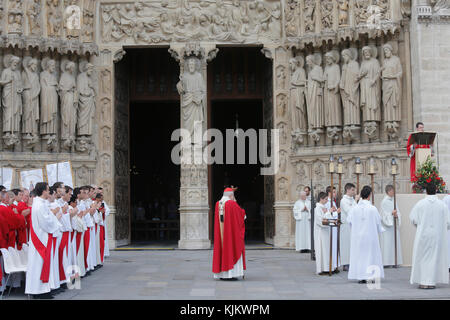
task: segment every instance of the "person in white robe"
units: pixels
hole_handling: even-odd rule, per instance
[[[62,210],[62,217],[60,221],[62,225],[61,232],[68,238],[67,242],[67,246],[63,250],[59,249],[59,254],[62,254],[62,263],[65,276],[65,279],[60,279],[61,284],[68,282],[70,278],[69,270],[69,266],[73,265],[72,255],[71,234],[73,230],[71,223],[71,219],[72,217],[68,209],[69,209],[68,201],[70,200],[71,194],[70,189],[68,193],[64,187],[63,195],[56,201]]]
[[[338,215],[336,211],[337,209],[336,199],[337,195],[336,189],[337,188],[333,187],[333,204],[331,204],[331,188],[329,185],[326,189],[326,192],[328,196],[326,207],[330,212],[331,213],[333,213],[333,218],[337,219]],[[338,229],[337,227],[333,227],[331,232],[333,233],[332,238],[333,243],[332,244],[333,248],[337,248],[336,249],[338,253]],[[341,264],[340,259],[341,261],[340,257],[338,258],[332,258],[334,259],[338,259],[339,263],[339,264],[338,268]],[[340,270],[336,270],[337,274]]]
[[[307,250],[311,250],[311,202],[307,200],[307,196],[305,191],[300,192],[300,199],[295,202],[293,210],[294,218],[296,222],[295,237],[295,243],[296,251]]]
[[[103,224],[102,213],[98,210],[101,204],[101,200],[96,196],[96,200],[93,202],[96,209],[93,218],[95,225],[95,237],[96,259],[96,263],[98,266],[102,265],[102,260],[100,256],[100,249],[101,251],[100,244],[100,229]]]
[[[47,247],[49,236],[58,230],[59,226],[56,219],[54,219],[55,215],[50,211],[46,200],[49,195],[49,188],[47,183],[43,182],[41,183],[37,183],[34,189],[37,195],[33,201],[31,218],[32,222],[31,228],[38,238],[40,243]],[[29,243],[27,272],[25,284],[25,294],[37,295],[49,293],[51,291],[50,280],[47,282],[42,282],[41,275],[44,260],[36,248],[36,244],[31,235]],[[53,265],[50,261],[50,276],[51,278]],[[59,212],[56,217],[58,219]]]
[[[52,248],[53,251],[52,256],[52,264],[53,266],[52,271],[52,275],[50,278],[50,285],[52,289],[60,289],[59,262],[59,254],[58,249],[61,241],[62,235],[63,226],[61,222],[62,216],[62,211],[57,202],[56,201],[56,188],[50,187],[50,191],[49,196],[47,200],[47,204],[51,212],[55,213],[53,217],[55,221],[59,228],[53,233],[53,238],[56,239],[55,244]]]
[[[72,226],[76,231],[74,238],[75,242],[74,246],[75,250],[76,261],[80,271],[80,276],[83,277],[85,276],[87,271],[85,266],[84,257],[84,233],[89,232],[85,222],[84,217],[88,212],[82,199],[83,196],[79,188],[74,189],[74,195],[77,199],[76,205],[78,212],[76,216],[72,220]],[[78,240],[79,241],[78,250],[76,244]],[[74,203],[70,206],[74,207]]]
[[[449,273],[450,271],[450,227],[448,230],[448,247],[449,263]],[[446,204],[450,212],[450,195],[446,195],[443,200]]]
[[[410,281],[411,284],[419,284],[419,288],[424,289],[434,289],[437,283],[449,284],[449,276],[448,269],[449,265],[448,238],[448,229],[450,229],[450,212],[445,203],[436,196],[436,186],[433,184],[427,184],[426,189],[427,195],[425,199],[420,200],[413,208],[410,214],[410,220],[417,228],[413,249],[412,265]]]
[[[380,213],[383,227],[386,231],[380,235],[380,241],[382,254],[383,266],[395,266],[395,246],[394,223],[394,218],[397,217],[397,264],[400,265],[403,263],[401,241],[400,235],[401,217],[400,211],[397,203],[395,211],[394,209],[394,187],[391,185],[387,185],[385,189],[386,195],[382,201]]]
[[[364,186],[361,192],[361,199],[357,205],[349,213],[347,217],[347,221],[351,226],[350,262],[348,276],[348,280],[357,280],[361,283],[365,283],[369,280],[372,281],[378,278],[384,278],[384,272],[380,245],[379,240],[379,233],[384,231],[381,222],[381,217],[376,207],[372,205],[370,201],[372,194],[372,189],[368,186]]]
[[[326,205],[328,200],[326,193],[322,192],[319,195],[315,210],[314,211],[314,238],[316,262],[316,273],[320,275],[325,275],[329,274],[330,268],[330,229],[337,229],[334,227],[330,227],[328,219],[337,219],[337,215],[339,211],[334,208],[328,209]],[[336,269],[340,266],[337,263],[337,250],[336,241],[332,240],[332,271],[336,273]]]
[[[350,255],[351,233],[351,227],[347,220],[348,215],[352,208],[354,208],[357,204],[355,199],[356,189],[355,185],[351,183],[347,183],[344,188],[345,193],[340,202],[341,214],[340,237],[340,261],[343,266],[343,270],[347,272],[350,262]]]

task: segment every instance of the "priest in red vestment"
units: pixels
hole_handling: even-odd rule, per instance
[[[411,181],[416,172],[416,166],[415,151],[416,149],[425,148],[431,148],[431,146],[429,145],[419,145],[411,143],[411,134],[408,139],[407,146],[407,153],[411,160],[410,161],[410,171]],[[424,132],[424,125],[421,121],[416,124],[416,132]]]
[[[244,241],[245,229],[245,225],[244,221],[246,217],[245,211],[237,203],[234,197],[235,188],[225,188],[222,199],[216,203],[215,210],[214,241],[213,264],[213,269],[214,277],[223,280],[236,280],[240,277],[244,277],[244,270],[246,270],[245,259],[245,245]]]

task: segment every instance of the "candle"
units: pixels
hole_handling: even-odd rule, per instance
[[[338,174],[342,174],[343,172],[343,161],[344,163],[342,156],[340,156],[338,162]]]
[[[335,169],[334,171],[334,159],[333,155],[330,156],[329,171],[330,173],[334,173]]]
[[[395,158],[392,158],[391,165],[391,167],[392,175],[396,175],[397,173],[397,164]]]
[[[355,161],[356,167],[356,174],[360,174],[362,173],[361,160],[358,156]]]
[[[373,158],[370,158],[369,165],[369,174],[375,174],[375,162]]]

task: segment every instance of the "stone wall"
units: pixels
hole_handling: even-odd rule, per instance
[[[450,183],[450,56],[450,1],[416,1],[412,10],[411,33],[411,52],[413,71],[412,77],[413,87],[413,108],[414,122],[422,121],[425,125],[425,130],[436,131],[438,135],[434,150],[436,159],[439,163],[439,169],[447,183]],[[438,151],[440,157],[437,159]]]

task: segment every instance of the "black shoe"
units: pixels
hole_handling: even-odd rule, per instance
[[[220,280],[227,281],[236,281],[239,279],[235,278],[220,278]]]
[[[340,273],[340,270],[338,269],[336,269],[331,273],[336,274]]]
[[[367,280],[361,280],[357,282],[360,284],[366,284],[367,282]]]
[[[40,299],[47,300],[54,299],[53,295],[49,292],[49,293],[40,294],[36,295],[33,295],[33,299]]]

